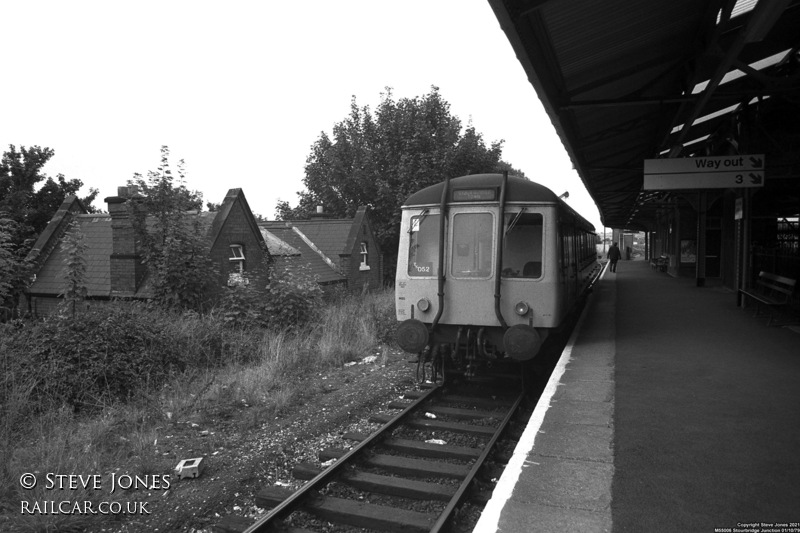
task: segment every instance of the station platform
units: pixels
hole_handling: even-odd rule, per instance
[[[597,285],[508,465],[478,523],[474,532],[558,532],[781,531],[800,531],[800,395],[800,333],[790,328],[766,327],[766,320],[736,306],[736,294],[720,287],[696,287],[694,279],[677,278],[652,270],[645,261],[620,261],[615,275],[607,270]]]

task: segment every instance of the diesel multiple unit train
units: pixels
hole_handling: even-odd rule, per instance
[[[398,345],[408,352],[417,353],[429,360],[446,360],[469,376],[488,363],[499,360],[524,361],[534,358],[550,332],[561,325],[600,268],[596,252],[594,227],[547,188],[531,181],[502,174],[481,174],[454,178],[421,190],[409,197],[403,206],[395,288]]]

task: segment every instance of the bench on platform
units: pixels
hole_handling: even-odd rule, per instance
[[[769,309],[769,318],[767,325],[771,325],[774,319],[773,311],[779,311],[784,308],[788,308],[796,285],[796,280],[767,272],[761,271],[756,282],[756,286],[749,289],[740,289],[739,292],[745,297],[742,301],[743,309],[746,305],[746,297],[752,298],[756,303],[756,312],[754,316],[760,315],[762,306]]]
[[[661,272],[666,272],[669,264],[669,258],[664,255],[657,258],[652,258],[650,262],[651,269],[655,270],[659,270]]]

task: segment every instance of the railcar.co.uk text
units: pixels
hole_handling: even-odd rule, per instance
[[[118,491],[145,490],[145,491],[168,490],[171,484],[170,475],[143,475],[145,476],[112,473],[107,477],[97,474],[68,474],[46,473],[42,475],[37,472],[21,474],[19,481],[20,485],[24,490],[33,490],[38,486],[42,489],[50,491],[98,491],[109,488],[108,494],[113,494]],[[20,501],[20,510],[22,514],[137,514],[150,514],[146,502],[130,501],[107,501],[56,499],[24,500]]]

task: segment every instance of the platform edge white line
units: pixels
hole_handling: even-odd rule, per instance
[[[586,315],[589,306],[587,302],[575,327],[548,381],[525,429],[506,467],[493,492],[492,497],[485,507],[472,533],[495,533],[499,531],[499,521],[501,513],[511,496],[526,462],[529,452],[533,450],[536,436],[539,432],[547,411],[550,407],[552,398],[556,391],[568,363],[571,359],[571,354]],[[605,275],[607,269],[605,267],[600,276],[601,281]]]

